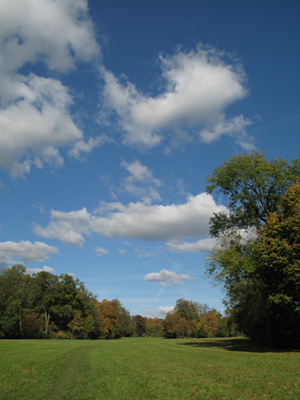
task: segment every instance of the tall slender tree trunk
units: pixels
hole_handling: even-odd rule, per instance
[[[48,329],[49,325],[50,316],[49,312],[48,315],[46,310],[45,312],[45,331],[46,335],[48,333]]]

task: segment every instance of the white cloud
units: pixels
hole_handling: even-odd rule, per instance
[[[152,199],[156,201],[160,201],[161,199],[159,192],[156,188],[163,186],[162,182],[158,179],[154,178],[152,173],[147,166],[142,165],[138,160],[131,163],[128,163],[124,161],[120,165],[127,169],[130,175],[124,179],[122,186],[123,190],[135,196],[146,199]]]
[[[153,310],[145,309],[144,308],[144,312],[151,316],[151,317],[156,318],[154,317],[161,318],[165,318],[166,314],[174,310],[174,307],[170,306],[162,306]]]
[[[77,141],[73,147],[69,152],[69,155],[79,160],[81,159],[83,153],[88,154],[94,149],[94,148],[102,145],[106,143],[107,142],[113,142],[113,139],[110,139],[107,135],[103,134],[95,138],[91,138],[87,141],[81,140]]]
[[[54,269],[46,266],[45,265],[42,269],[38,268],[26,268],[26,273],[32,274],[44,271],[47,272],[52,273],[50,274],[57,272]]]
[[[121,254],[126,254],[127,250],[125,249],[118,249],[117,251]]]
[[[62,241],[63,243],[72,245],[78,247],[82,247],[84,242],[83,233],[90,234],[91,228],[92,217],[87,211],[85,207],[81,210],[67,213],[51,210],[51,217],[52,221],[48,227],[44,229],[37,225],[35,226],[34,231],[38,235],[49,238],[56,238]]]
[[[32,165],[42,169],[44,162],[58,168],[62,166],[64,161],[59,153],[58,148],[72,144],[77,141],[83,142],[83,134],[74,123],[69,112],[69,106],[73,103],[66,87],[61,84],[57,79],[40,77],[32,73],[27,76],[17,74],[21,67],[37,63],[44,62],[49,69],[65,72],[73,68],[76,62],[80,60],[87,61],[93,57],[99,55],[99,48],[94,37],[92,24],[87,14],[88,9],[86,0],[68,0],[62,1],[40,0],[1,0],[0,5],[0,166],[11,170],[14,177],[29,173]],[[87,143],[92,147],[96,143]]]
[[[28,241],[14,242],[8,241],[0,243],[0,261],[9,264],[9,265],[17,263],[10,257],[16,257],[21,258],[24,263],[31,261],[37,262],[41,262],[49,258],[46,254],[58,254],[58,250],[56,247],[50,246],[42,242],[36,242],[32,243]]]
[[[1,66],[6,71],[18,70],[27,62],[33,63],[43,60],[51,70],[66,71],[74,67],[74,62],[81,60],[87,61],[99,54],[99,48],[94,36],[92,23],[88,16],[88,5],[87,0],[66,0],[62,1],[40,0],[0,0],[0,42]]]
[[[226,211],[225,206],[217,206],[212,196],[206,193],[202,193],[196,196],[188,195],[186,203],[182,204],[160,205],[151,205],[140,202],[134,203],[129,203],[127,206],[117,202],[111,203],[101,203],[100,210],[105,216],[98,216],[89,214],[85,207],[81,210],[67,213],[51,210],[51,222],[45,229],[36,224],[34,230],[38,235],[49,238],[56,238],[65,243],[80,247],[84,244],[84,239],[83,234],[98,233],[101,237],[126,239],[129,238],[134,238],[146,241],[152,241],[156,240],[165,241],[173,241],[191,237],[207,237],[209,232],[209,220],[214,212]]]
[[[202,239],[194,243],[192,243],[181,241],[173,241],[167,242],[167,245],[171,251],[176,252],[197,253],[203,251],[207,251],[212,249],[216,244],[216,239],[212,238],[208,238],[206,239]]]
[[[65,146],[83,137],[82,133],[75,125],[68,111],[68,107],[73,102],[66,89],[60,82],[51,78],[42,78],[35,75],[29,75],[28,77],[16,76],[10,80],[11,86],[11,95],[14,100],[4,108],[0,109],[0,166],[12,169],[13,176],[22,176],[24,172],[28,173],[32,164],[40,168],[46,163],[55,166],[63,166],[63,160],[58,151],[57,147]]]
[[[210,143],[218,139],[225,134],[231,136],[236,136],[237,141],[242,147],[247,146],[251,146],[247,149],[253,149],[253,144],[246,142],[246,139],[251,139],[246,136],[245,128],[253,123],[248,119],[243,117],[243,115],[237,116],[233,118],[228,121],[225,120],[225,115],[221,115],[218,120],[211,128],[205,128],[200,131],[200,136],[203,142]]]
[[[230,245],[232,235],[227,235],[223,234],[220,238],[211,238],[201,239],[196,242],[174,241],[170,241],[166,243],[169,249],[174,252],[197,253],[204,251],[208,251],[212,250],[216,246],[222,246],[222,247]],[[257,236],[257,232],[255,228],[251,228],[247,229],[240,229],[235,232],[236,235],[240,235],[242,243],[245,243],[250,240],[254,240]]]
[[[95,250],[96,251],[98,255],[109,254],[109,252],[105,249],[100,247],[96,247]]]
[[[164,269],[157,273],[151,273],[146,275],[144,279],[146,281],[150,281],[159,283],[159,285],[163,287],[176,285],[179,284],[183,284],[185,280],[191,280],[195,279],[185,274],[179,275],[175,273]]]
[[[161,142],[163,129],[172,129],[173,133],[183,128],[195,129],[200,135],[203,141],[214,141],[224,134],[234,136],[245,135],[245,127],[251,122],[241,115],[227,121],[224,112],[227,106],[246,96],[247,92],[244,84],[246,79],[245,74],[240,64],[234,62],[230,64],[224,60],[227,55],[212,48],[204,48],[199,45],[196,51],[184,52],[180,49],[171,57],[160,56],[159,60],[163,78],[165,83],[163,92],[155,97],[140,93],[132,83],[128,82],[123,84],[110,72],[101,67],[100,71],[105,83],[103,94],[105,105],[108,110],[114,110],[118,117],[119,124],[126,133],[124,137],[124,142],[129,145],[135,144],[149,147],[153,147]]]

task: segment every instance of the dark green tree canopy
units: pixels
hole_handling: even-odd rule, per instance
[[[283,194],[292,183],[295,183],[300,175],[300,159],[291,160],[278,157],[272,160],[266,160],[266,154],[259,151],[250,152],[232,156],[226,161],[214,170],[212,175],[207,178],[207,185],[206,190],[209,194],[215,192],[218,196],[222,196],[222,200],[229,210],[229,215],[223,212],[215,213],[210,222],[210,232],[211,236],[218,236],[228,229],[234,228],[247,228],[251,226],[259,227],[266,222],[266,217],[269,213],[277,211]]]

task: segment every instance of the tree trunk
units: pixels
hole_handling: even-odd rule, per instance
[[[45,332],[47,335],[48,331],[50,317],[49,313],[47,314],[46,310],[45,313]]]

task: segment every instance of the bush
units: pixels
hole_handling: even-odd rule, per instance
[[[55,339],[71,339],[71,335],[70,332],[69,332],[60,331],[56,334]]]

